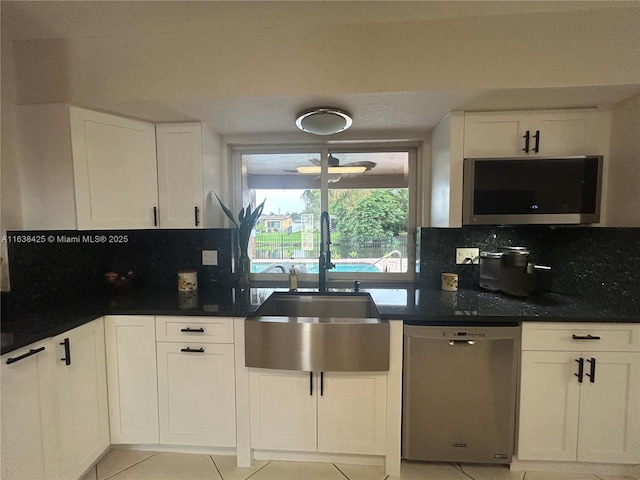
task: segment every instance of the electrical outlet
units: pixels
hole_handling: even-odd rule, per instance
[[[464,264],[468,263],[479,264],[479,248],[465,247],[467,248],[456,248],[456,264]]]
[[[205,265],[214,266],[218,265],[218,258],[217,251],[215,250],[202,250],[202,265]]]

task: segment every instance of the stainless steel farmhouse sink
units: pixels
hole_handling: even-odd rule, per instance
[[[309,371],[389,371],[389,322],[381,319],[375,303],[368,293],[293,293],[277,292],[272,294],[256,312],[245,321],[245,365],[249,367]]]

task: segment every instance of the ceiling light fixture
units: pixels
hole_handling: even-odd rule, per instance
[[[300,129],[306,132],[318,135],[329,135],[341,132],[349,128],[352,124],[352,119],[346,112],[333,108],[317,108],[301,113],[296,120],[296,126]]]
[[[336,167],[328,167],[328,173],[331,174],[336,173],[345,174],[349,174],[362,173],[366,171],[366,166],[344,166],[342,167],[338,166]],[[300,173],[305,174],[318,174],[322,171],[320,166],[300,166],[295,169]]]

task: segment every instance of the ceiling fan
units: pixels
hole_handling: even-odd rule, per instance
[[[372,169],[376,166],[376,163],[371,161],[363,161],[353,162],[342,165],[340,165],[340,160],[329,153],[328,160],[328,174],[354,174],[363,173]],[[305,174],[319,174],[321,171],[321,162],[317,159],[310,159],[309,162],[313,165],[302,166],[298,166],[295,171]]]

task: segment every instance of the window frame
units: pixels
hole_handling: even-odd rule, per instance
[[[408,187],[407,250],[407,271],[399,273],[387,272],[343,272],[327,271],[327,283],[331,285],[348,284],[356,280],[372,283],[381,282],[414,282],[417,277],[416,268],[417,231],[419,211],[418,206],[419,193],[418,188],[420,142],[376,141],[378,142],[356,142],[323,144],[317,143],[295,143],[279,145],[268,144],[230,145],[232,163],[231,168],[234,179],[231,192],[234,205],[244,205],[249,202],[248,190],[242,164],[242,156],[246,154],[288,154],[316,152],[320,154],[322,161],[322,166],[320,182],[322,211],[328,210],[328,195],[329,187],[327,165],[328,153],[342,153],[391,152],[406,151],[408,155]],[[274,273],[262,274],[250,273],[250,279],[261,284],[282,284],[288,281],[288,273]],[[304,285],[318,283],[318,273],[299,273],[299,282]]]

